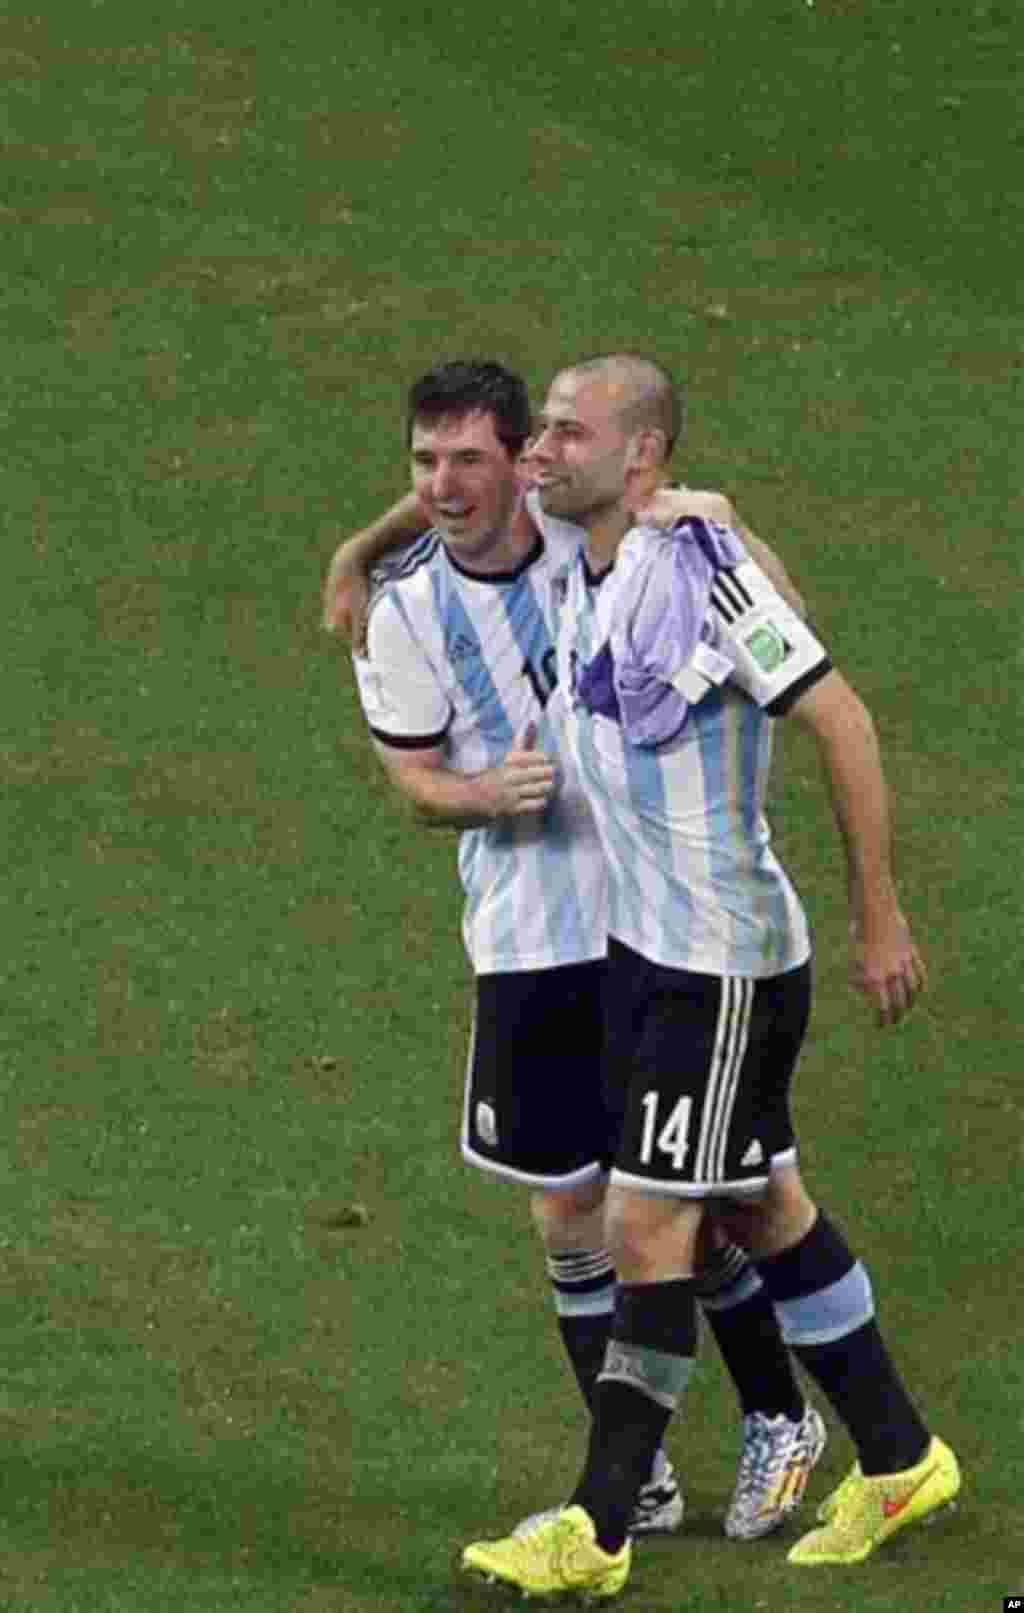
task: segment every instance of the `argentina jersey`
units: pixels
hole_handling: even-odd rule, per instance
[[[699,650],[686,651],[702,670],[687,666],[673,682],[687,697],[674,695],[678,710],[662,720],[663,736],[632,739],[623,718],[623,700],[644,694],[620,677],[611,646],[621,647],[621,597],[626,588],[657,603],[673,597],[668,566],[680,566],[680,538],[631,533],[612,568],[595,577],[582,554],[570,572],[559,636],[559,673],[567,698],[571,745],[600,830],[609,870],[609,933],[656,964],[699,973],[756,978],[783,973],[805,962],[810,952],[808,925],[797,894],[773,851],[763,808],[771,756],[772,724],[764,708],[781,709],[788,684],[804,687],[830,665],[821,646],[740,550],[740,565],[719,571],[702,595]],[[756,689],[731,639],[738,624],[753,641],[754,653],[770,670]],[[749,627],[750,571],[757,572],[758,622]],[[767,593],[777,601],[786,622],[777,627]],[[724,616],[717,608],[716,594],[725,598]]]
[[[462,832],[457,862],[466,897],[462,935],[476,974],[540,969],[602,958],[606,942],[606,887],[603,856],[592,816],[565,746],[551,698],[556,683],[552,581],[567,557],[540,540],[513,572],[485,577],[467,572],[451,559],[437,533],[417,543],[404,570],[386,581],[373,598],[368,626],[368,656],[355,660],[360,697],[371,732],[379,743],[408,751],[442,746],[445,766],[471,775],[497,766],[531,723],[537,726],[536,748],[559,761],[559,787],[545,812]]]

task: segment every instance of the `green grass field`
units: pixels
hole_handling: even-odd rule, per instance
[[[709,1348],[671,1448],[686,1477],[690,1518],[681,1538],[642,1549],[624,1606],[645,1612],[988,1613],[1024,1587],[1019,896],[1024,837],[1019,803],[1022,352],[1022,26],[1016,0],[703,0],[439,8],[288,0],[269,6],[13,0],[0,26],[4,143],[3,592],[6,677],[0,761],[7,842],[0,1188],[0,1609],[40,1613],[460,1613],[503,1604],[453,1571],[461,1543],[559,1497],[575,1474],[583,1435],[521,1195],[461,1169],[455,1144],[469,1001],[451,838],[416,831],[388,794],[364,739],[345,656],[319,633],[319,580],[335,542],[403,488],[403,389],[436,358],[478,351],[513,362],[535,385],[579,352],[625,345],[653,350],[689,379],[692,421],[677,466],[691,484],[722,487],[787,560],[838,660],[876,712],[893,789],[902,890],[932,967],[932,993],[905,1029],[878,1035],[845,988],[841,864],[812,753],[795,738],[782,746],[773,820],[817,926],[820,993],[797,1095],[807,1177],[870,1263],[894,1352],[966,1471],[961,1511],[936,1531],[907,1532],[861,1570],[799,1575],[778,1540],[737,1548],[719,1534],[739,1439],[733,1400]],[[852,1459],[838,1433],[812,1489],[817,1500]]]

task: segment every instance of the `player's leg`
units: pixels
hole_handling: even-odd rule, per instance
[[[605,1183],[603,1179],[568,1190],[533,1189],[530,1195],[530,1214],[544,1247],[547,1271],[560,1335],[585,1403],[590,1409],[594,1385],[603,1359],[614,1305],[615,1273],[605,1243],[604,1218]]]
[[[519,993],[515,1039],[518,1071],[515,1078],[519,1134],[536,1164],[537,1154],[529,1139],[534,1133],[545,1139],[547,1170],[557,1176],[578,1165],[581,1140],[594,1139],[596,1126],[604,1148],[606,1123],[602,1073],[604,964],[593,964],[539,973],[530,989]],[[530,1194],[531,1215],[543,1243],[559,1333],[588,1410],[592,1407],[593,1388],[603,1361],[613,1318],[615,1272],[605,1244],[603,1206],[606,1177],[570,1187],[535,1187]],[[673,1532],[682,1522],[685,1504],[672,1465],[660,1449],[639,1495],[630,1528],[635,1535]],[[501,1017],[508,1037],[509,1010]],[[529,1060],[529,1073],[522,1071],[524,1059]]]
[[[875,1319],[874,1300],[869,1276],[839,1231],[809,1198],[797,1169],[788,1102],[789,1083],[802,1037],[800,997],[809,994],[809,972],[796,971],[760,987],[766,1006],[775,995],[778,1037],[773,1056],[762,1065],[756,1111],[774,1164],[764,1194],[746,1206],[748,1242],[764,1286],[775,1307],[786,1342],[830,1402],[851,1435],[858,1452],[858,1483],[849,1487],[838,1517],[800,1542],[789,1556],[795,1562],[857,1562],[896,1529],[951,1499],[960,1485],[953,1454],[930,1435],[892,1362]]]
[[[696,1345],[696,1304],[693,1292],[692,1255],[701,1206],[682,1203],[673,1192],[663,1198],[648,1194],[646,1176],[638,1186],[628,1180],[608,1198],[606,1226],[613,1261],[622,1260],[611,1337],[595,1389],[587,1459],[572,1503],[553,1517],[542,1518],[526,1533],[469,1546],[463,1556],[463,1566],[505,1581],[529,1593],[576,1591],[592,1596],[613,1595],[627,1580],[630,1565],[629,1520],[674,1405],[688,1378]],[[606,1062],[613,1075],[606,1093],[611,1137],[618,1138],[634,1070],[633,1057],[646,1015],[643,960],[637,959],[638,979],[628,977],[633,953],[609,970],[606,992]]]
[[[726,1535],[735,1540],[755,1540],[778,1528],[800,1502],[808,1478],[824,1449],[827,1434],[817,1410],[807,1401],[797,1381],[790,1352],[784,1342],[775,1309],[754,1266],[717,1217],[708,1216],[700,1231],[697,1288],[700,1305],[740,1400],[743,1440],[737,1475],[723,1524]],[[743,1224],[737,1229],[745,1239],[747,1229]]]
[[[760,996],[756,982],[690,974],[661,968],[633,956],[634,996],[643,993],[643,1024],[611,1016],[607,1051],[613,1088],[627,1048],[632,1071],[619,1109],[621,1138],[609,1198],[608,1238],[622,1284],[649,1284],[637,1326],[649,1338],[655,1334],[654,1314],[667,1316],[671,1303],[679,1308],[681,1355],[693,1354],[686,1340],[689,1310],[696,1293],[692,1264],[671,1265],[693,1253],[682,1245],[674,1252],[668,1228],[682,1229],[683,1217],[666,1214],[666,1201],[681,1200],[689,1209],[725,1196],[760,1193],[767,1185],[773,1138],[756,1134],[760,1070],[772,1048],[774,1005]],[[728,1533],[748,1539],[774,1528],[797,1503],[824,1442],[823,1424],[798,1389],[767,1300],[756,1279],[748,1290],[741,1276],[739,1292],[732,1296],[755,1338],[761,1324],[766,1387],[748,1392],[767,1403],[747,1415],[739,1481],[727,1515]],[[759,1364],[741,1327],[727,1324],[717,1330],[740,1383],[754,1383]],[[687,1278],[685,1292],[659,1288]],[[599,1529],[599,1539],[614,1544],[612,1531]],[[635,1195],[621,1200],[617,1188]],[[653,1262],[645,1274],[643,1254]],[[617,1109],[614,1089],[608,1107]],[[626,949],[611,952],[617,962]]]
[[[479,977],[467,1070],[461,1148],[467,1163],[528,1188],[532,1218],[544,1245],[559,1331],[587,1407],[611,1321],[615,1277],[605,1245],[603,1223],[605,1124],[600,1094],[602,962],[549,969]],[[571,1039],[565,1036],[566,1015],[574,1030]]]
[[[587,1407],[592,1413],[594,1388],[604,1359],[614,1313],[615,1271],[605,1244],[604,1211],[605,1186],[603,1182],[567,1192],[536,1190],[530,1196],[531,1214],[543,1242],[560,1335]],[[632,1536],[672,1533],[680,1527],[686,1506],[675,1469],[663,1449],[658,1449],[637,1500],[629,1526]],[[531,1527],[540,1514],[532,1514],[518,1528]]]
[[[619,1282],[610,1341],[593,1395],[593,1414],[586,1462],[574,1494],[565,1508],[536,1516],[503,1540],[475,1542],[463,1552],[463,1567],[514,1586],[526,1594],[553,1595],[574,1590],[594,1600],[615,1595],[627,1581],[630,1564],[630,1519],[668,1422],[692,1368],[696,1342],[696,1315],[692,1277],[692,1253],[701,1206],[613,1191],[608,1204],[609,1246],[629,1281]]]
[[[698,1202],[612,1187],[606,1213],[608,1242],[618,1272],[615,1312],[606,1356],[594,1392],[594,1413],[585,1465],[572,1499],[593,1521],[597,1545],[612,1556],[622,1550],[638,1495],[671,1418],[691,1376],[697,1345],[697,1314],[693,1269],[696,1237],[702,1211]]]
[[[765,1190],[775,1135],[757,1136],[760,1071],[772,1052],[776,1006],[750,982],[667,970],[613,945],[606,1021],[607,1101],[620,1136],[606,1214],[608,1242],[621,1281],[608,1360],[626,1363],[613,1377],[606,1362],[595,1396],[595,1421],[587,1465],[576,1496],[595,1520],[598,1545],[614,1552],[622,1526],[622,1508],[650,1440],[668,1420],[668,1403],[644,1392],[645,1363],[668,1375],[673,1404],[688,1380],[696,1345],[694,1248],[706,1201]],[[821,1420],[800,1394],[766,1298],[756,1278],[747,1289],[741,1263],[739,1290],[719,1313],[747,1308],[751,1335],[761,1321],[769,1388],[750,1394],[781,1400],[747,1416],[740,1478],[727,1517],[728,1532],[742,1538],[768,1532],[796,1505],[825,1440]],[[744,1354],[743,1328],[718,1328],[741,1383],[756,1376],[757,1356]]]
[[[783,1341],[776,1314],[755,1267],[744,1249],[726,1233],[717,1216],[707,1215],[701,1227],[696,1266],[697,1293],[700,1307],[735,1387],[742,1416],[784,1416],[797,1420],[804,1414],[804,1398],[794,1374],[792,1358]]]

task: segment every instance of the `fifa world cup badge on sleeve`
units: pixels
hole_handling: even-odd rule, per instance
[[[763,673],[771,676],[792,652],[792,647],[778,628],[773,623],[762,623],[753,629],[743,640],[746,648]]]

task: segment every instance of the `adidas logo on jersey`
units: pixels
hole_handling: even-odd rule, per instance
[[[464,660],[479,653],[478,645],[464,633],[456,633],[447,646],[447,652],[451,662],[456,663]]]
[[[748,1146],[740,1161],[741,1167],[749,1167],[764,1164],[764,1154],[762,1146],[759,1140],[755,1139]]]

